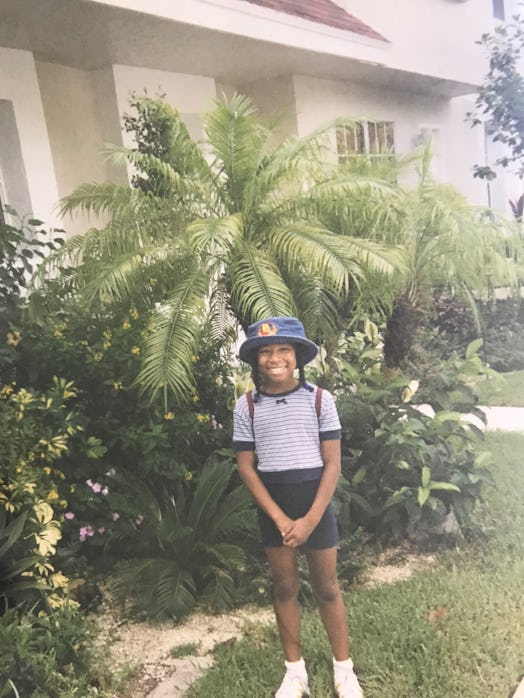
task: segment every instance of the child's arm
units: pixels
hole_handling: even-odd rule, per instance
[[[237,465],[240,477],[259,507],[272,519],[284,538],[294,523],[282,510],[275,502],[264,485],[256,471],[255,466],[255,458],[254,451],[239,451],[236,453]]]
[[[325,440],[320,443],[324,467],[322,477],[314,500],[307,514],[303,517],[294,521],[292,526],[284,536],[284,544],[293,547],[301,546],[309,537],[321,519],[334,493],[341,470],[341,457],[340,440]]]

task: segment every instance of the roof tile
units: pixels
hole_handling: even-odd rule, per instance
[[[297,16],[303,19],[319,23],[340,29],[350,31],[371,38],[387,42],[387,39],[360,20],[350,14],[330,0],[245,0],[248,2],[280,12]]]

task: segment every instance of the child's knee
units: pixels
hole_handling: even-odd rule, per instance
[[[313,585],[313,590],[315,597],[320,605],[327,604],[332,604],[338,602],[340,595],[340,589],[337,580],[333,580],[335,581],[323,582],[319,584]]]
[[[285,602],[293,600],[298,597],[299,585],[299,581],[297,580],[280,579],[280,580],[273,580],[273,599],[277,602]]]

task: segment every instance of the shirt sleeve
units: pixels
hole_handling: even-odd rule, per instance
[[[341,440],[341,426],[333,396],[327,390],[323,389],[322,393],[321,408],[319,418],[319,424],[320,440]]]
[[[236,451],[255,451],[255,441],[252,421],[250,415],[246,397],[243,395],[236,403],[233,413],[233,449]]]

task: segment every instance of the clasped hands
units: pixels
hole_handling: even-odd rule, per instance
[[[295,520],[285,517],[286,518],[280,521],[276,524],[282,536],[284,545],[290,547],[295,548],[304,544],[311,534],[315,526],[306,516]]]

